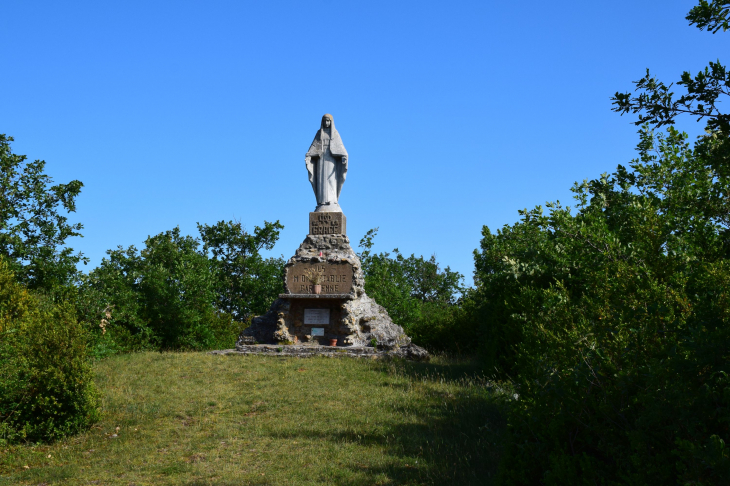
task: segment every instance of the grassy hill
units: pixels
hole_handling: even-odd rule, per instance
[[[380,362],[368,360],[323,358],[302,359],[252,356],[216,356],[200,353],[142,353],[115,357],[96,363],[96,382],[102,394],[103,420],[86,433],[52,445],[23,445],[0,450],[0,484],[139,485],[233,485],[316,484],[351,485],[392,484],[489,484],[494,473],[503,425],[495,393],[473,362],[436,358],[430,363]]]

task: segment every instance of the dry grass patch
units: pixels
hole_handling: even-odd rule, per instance
[[[500,431],[503,426],[491,388],[471,362],[436,359],[432,363],[378,362],[354,359],[314,358],[305,359],[252,356],[215,356],[199,353],[144,353],[113,357],[96,364],[96,382],[103,395],[103,419],[88,432],[52,445],[18,446],[0,451],[0,484],[41,485],[256,485],[489,484],[496,466]]]

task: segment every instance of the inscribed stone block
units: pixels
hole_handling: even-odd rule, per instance
[[[309,212],[309,234],[313,235],[346,234],[346,216],[341,212]]]

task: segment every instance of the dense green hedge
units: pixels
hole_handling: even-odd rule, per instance
[[[76,320],[74,308],[67,303],[56,304],[44,297],[32,294],[14,280],[14,276],[5,260],[0,257],[0,442],[21,440],[45,441],[75,433],[96,421],[98,417],[97,400],[87,348],[86,333]]]

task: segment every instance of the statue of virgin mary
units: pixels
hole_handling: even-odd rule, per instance
[[[332,115],[326,113],[322,118],[321,125],[305,157],[305,163],[308,173],[317,201],[315,212],[342,212],[338,200],[342,186],[345,180],[348,166],[348,154],[335,127]]]

